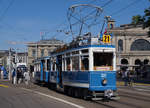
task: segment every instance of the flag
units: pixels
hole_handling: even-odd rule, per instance
[[[107,33],[107,29],[105,28],[104,34],[106,34]]]
[[[41,39],[43,40],[45,33],[46,32],[40,32]]]
[[[43,36],[43,32],[40,32],[40,36]]]

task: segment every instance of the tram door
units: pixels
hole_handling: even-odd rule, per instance
[[[45,76],[45,61],[43,60],[41,60],[41,78],[40,78],[42,82],[44,80]]]
[[[58,76],[57,74],[58,78],[58,82],[61,86],[62,84],[62,56],[60,54],[58,57],[57,55],[56,66],[57,64]]]

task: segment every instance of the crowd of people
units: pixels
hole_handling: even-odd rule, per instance
[[[12,82],[13,84],[17,84],[24,83],[28,85],[30,80],[30,76],[28,71],[24,71],[20,68],[16,68],[18,69],[13,69],[12,76]]]
[[[0,66],[0,78],[3,79],[7,79],[8,77],[8,72],[4,66]]]
[[[132,83],[134,82],[135,75],[135,72],[127,69],[128,68],[122,68],[119,72],[118,74],[120,78],[124,81],[124,86],[126,86],[131,85],[132,87]]]
[[[122,79],[124,80],[124,84],[125,86],[132,85],[133,79],[133,77],[129,70],[125,69],[127,70],[122,70]]]

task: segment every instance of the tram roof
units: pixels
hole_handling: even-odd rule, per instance
[[[74,48],[66,49],[62,51],[58,52],[53,52],[52,55],[59,55],[66,52],[71,52],[71,51],[83,49],[93,47],[94,49],[94,47],[107,48],[115,48],[115,46],[113,45],[84,45],[86,46],[81,46]]]

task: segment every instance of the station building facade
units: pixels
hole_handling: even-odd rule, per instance
[[[116,46],[117,62],[117,68],[119,71],[120,67],[120,66],[125,65],[129,67],[129,69],[134,69],[136,66],[141,65],[150,64],[150,36],[148,36],[148,33],[149,29],[143,29],[142,25],[136,25],[130,24],[122,25],[119,27],[115,27],[114,25],[114,21],[109,21],[108,26],[108,31],[113,34],[112,43]]]
[[[64,42],[56,39],[43,39],[45,40],[41,40],[37,42],[28,43],[27,47],[28,45],[28,66],[32,72],[33,68],[33,64],[34,60],[39,58],[42,57],[46,56],[50,56],[52,51],[54,51],[56,48],[61,46],[64,45]]]

